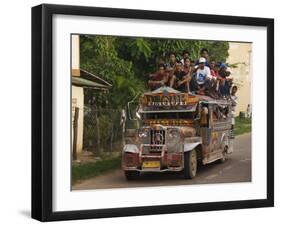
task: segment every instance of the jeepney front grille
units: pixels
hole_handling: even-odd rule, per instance
[[[166,138],[165,135],[165,130],[161,129],[162,130],[156,130],[152,129],[151,131],[150,129],[150,144],[155,145],[164,145],[165,143]]]

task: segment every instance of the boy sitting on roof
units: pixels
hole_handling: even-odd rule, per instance
[[[198,59],[198,67],[195,68],[195,74],[194,74],[196,82],[196,92],[201,95],[205,95],[205,90],[209,82],[212,78],[210,70],[210,68],[204,64],[206,64],[206,59],[202,57]]]
[[[152,74],[149,76],[150,78],[148,82],[148,85],[151,90],[152,91],[162,86],[163,86],[167,85],[168,81],[168,75],[165,70],[166,70],[166,68],[164,64],[159,64],[158,69],[158,71],[154,74]]]
[[[175,66],[174,74],[173,75],[170,81],[170,87],[174,88],[182,92],[188,92],[189,90],[189,83],[190,79],[188,75],[182,69],[182,64],[180,60],[177,60]]]

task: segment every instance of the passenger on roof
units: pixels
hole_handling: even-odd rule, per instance
[[[200,58],[196,61],[195,65],[199,65],[199,59],[201,58],[205,58],[206,62],[205,61],[205,66],[209,67],[209,52],[206,48],[202,48],[200,51]]]
[[[182,92],[188,92],[189,88],[189,83],[190,79],[186,73],[182,70],[182,64],[180,60],[177,60],[173,76],[172,77],[170,83],[170,87],[174,88]]]
[[[197,67],[195,67],[194,75],[196,82],[196,91],[198,94],[205,95],[206,88],[208,88],[209,83],[212,78],[210,70],[210,68],[204,64],[206,64],[206,59],[202,57],[200,59],[199,57],[198,63],[199,63]]]
[[[158,69],[158,70],[155,74],[151,74],[149,77],[148,85],[151,90],[152,91],[162,86],[164,86],[168,85],[168,75],[166,71],[166,68],[164,64],[159,64]]]
[[[173,70],[175,69],[176,59],[176,53],[174,52],[170,52],[169,55],[169,61],[166,65],[167,69],[169,70]]]
[[[216,79],[216,90],[220,96],[219,87],[221,78],[219,74],[220,65],[219,63],[215,63],[213,70],[213,76],[216,77],[217,81]],[[212,70],[211,73],[212,75]]]
[[[182,54],[182,59],[181,60],[183,66],[184,64],[184,62],[186,58],[190,58],[190,52],[188,50],[184,50]]]
[[[188,93],[191,92],[191,84],[190,84],[192,79],[192,75],[194,68],[192,64],[192,62],[190,58],[188,57],[187,56],[184,60],[183,70],[186,75],[187,81],[188,82],[187,87],[187,91]]]
[[[226,64],[222,63],[220,66],[219,74],[220,78],[220,85],[219,90],[222,96],[229,96],[230,94],[230,88],[232,85],[232,81],[233,79],[231,75],[231,71],[228,68]]]
[[[209,65],[210,70],[211,74],[211,77],[209,85],[209,91],[208,89],[209,96],[213,97],[214,98],[219,98],[221,95],[219,91],[220,80],[219,71],[219,65],[213,60],[212,60]]]
[[[214,68],[216,68],[216,62],[213,60],[212,60],[209,65],[210,71],[212,76],[214,77],[218,77],[218,71]]]

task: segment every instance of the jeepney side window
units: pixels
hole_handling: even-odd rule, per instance
[[[219,114],[218,109],[216,105],[215,104],[212,112],[212,118],[214,122],[219,120]]]
[[[229,105],[214,105],[213,111],[212,113],[213,121],[221,121],[227,119],[229,116]]]

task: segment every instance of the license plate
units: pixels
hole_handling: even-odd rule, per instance
[[[143,161],[142,167],[145,168],[160,168],[160,162],[158,161],[145,161],[144,163]]]

